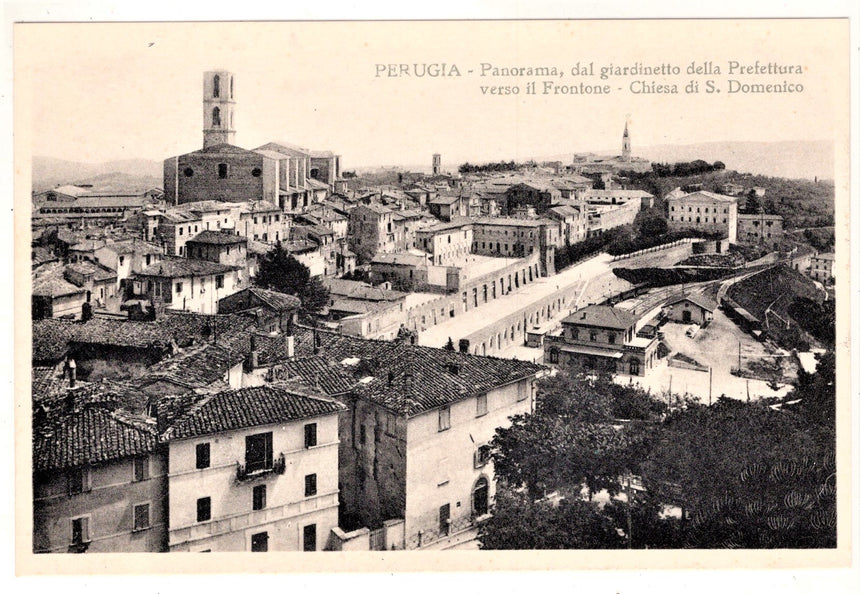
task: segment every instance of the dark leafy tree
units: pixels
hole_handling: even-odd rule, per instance
[[[293,295],[299,298],[302,303],[302,310],[308,313],[318,313],[328,304],[329,293],[319,278],[311,278],[309,269],[298,261],[283,248],[280,242],[275,249],[265,255],[260,264],[255,283],[261,287]]]
[[[454,351],[456,350],[455,346],[451,337],[449,337],[447,342],[444,347],[446,350],[450,351]]]
[[[478,536],[482,549],[609,549],[624,547],[624,541],[611,519],[602,513],[596,504],[573,498],[565,498],[556,505],[545,501],[534,502],[527,494],[501,486],[496,494],[492,517],[480,525]]]

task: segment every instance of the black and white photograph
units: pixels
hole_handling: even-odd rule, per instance
[[[359,558],[420,566],[423,552],[439,567],[517,550],[527,567],[532,552],[565,551],[549,568],[595,555],[592,567],[610,567],[623,553],[665,567],[722,551],[729,562],[784,565],[851,563],[851,396],[849,390],[849,20],[815,19],[343,21],[84,23],[15,23],[16,315],[16,427],[19,570],[29,573],[92,571],[130,553],[150,567],[266,567],[258,556],[204,557],[179,553],[296,553],[291,566],[349,565]]]

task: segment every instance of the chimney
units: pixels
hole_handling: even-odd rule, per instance
[[[295,357],[294,346],[294,336],[290,334],[286,338],[286,355],[289,360]]]
[[[256,340],[256,336],[252,334],[250,337],[250,351],[248,360],[247,365],[249,371],[258,368],[258,353]]]
[[[76,364],[73,359],[69,359],[68,363],[69,379],[69,388],[74,388],[76,384]]]

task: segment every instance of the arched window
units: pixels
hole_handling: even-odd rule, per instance
[[[487,514],[489,510],[489,485],[486,477],[481,476],[477,481],[473,490],[473,512],[476,517],[482,516]]]
[[[220,76],[216,74],[213,79],[213,97],[218,98],[220,95]]]
[[[234,96],[234,90],[233,81],[233,77],[230,77],[230,98],[232,99]]]
[[[220,108],[216,106],[213,108],[212,117],[212,121],[213,127],[221,127]]]

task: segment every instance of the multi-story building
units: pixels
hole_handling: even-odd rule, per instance
[[[546,211],[546,217],[558,221],[561,225],[561,234],[562,240],[565,245],[569,245],[583,241],[587,238],[588,232],[588,218],[585,206],[563,205],[552,207]]]
[[[721,234],[734,244],[737,240],[738,217],[737,208],[737,197],[727,196],[706,191],[697,191],[689,194],[679,195],[667,195],[665,199],[667,211],[669,228],[674,230],[681,229],[694,229],[705,232]]]
[[[162,249],[153,244],[135,239],[107,243],[94,251],[94,260],[116,271],[116,286],[117,290],[124,286],[126,279],[142,270],[146,267],[159,262],[163,256]]]
[[[387,542],[387,547],[415,549],[431,546],[444,547],[450,538],[471,530],[490,510],[495,492],[495,478],[488,444],[498,428],[510,425],[510,416],[532,412],[535,378],[546,369],[530,362],[477,356],[413,345],[406,341],[365,340],[327,331],[299,328],[295,337],[295,356],[297,361],[312,355],[326,362],[332,371],[317,370],[312,374],[322,386],[329,375],[351,375],[353,387],[338,388],[349,410],[340,417],[340,451],[339,455],[342,515],[350,525],[379,529],[396,520],[403,521],[403,537],[397,542]],[[283,338],[273,338],[267,351],[281,354]]]
[[[511,185],[505,193],[505,200],[502,206],[502,215],[510,215],[519,208],[527,206],[533,207],[537,215],[542,215],[558,200],[562,197],[559,189],[552,184],[530,181]]]
[[[162,214],[160,222],[156,229],[153,241],[164,248],[164,253],[169,256],[185,256],[185,242],[204,230],[200,217],[191,213],[174,209]]]
[[[758,214],[737,214],[737,241],[744,243],[760,243],[769,246],[778,247],[780,241],[783,235],[783,219],[781,215]]]
[[[808,273],[813,279],[826,283],[832,282],[834,278],[833,266],[834,262],[834,253],[817,253],[811,257]]]
[[[289,217],[278,207],[273,203],[262,201],[247,201],[236,205],[232,214],[235,221],[235,233],[251,240],[274,244],[279,241],[286,240],[289,236],[291,222]]]
[[[375,203],[358,205],[350,211],[349,230],[349,247],[359,258],[363,262],[368,262],[379,252],[395,252],[396,248],[392,211],[388,208]]]
[[[35,553],[60,552],[159,552],[167,549],[167,471],[166,460],[158,447],[155,426],[140,419],[109,410],[100,405],[74,403],[75,392],[71,389],[55,411],[35,405],[33,445],[33,547]]]
[[[202,260],[181,258],[167,258],[162,261],[145,268],[134,276],[129,297],[144,298],[157,305],[162,305],[166,308],[206,314],[216,313],[218,300],[243,288],[240,284],[239,267]]]
[[[416,247],[421,250],[430,254],[432,263],[437,266],[456,266],[471,253],[474,241],[472,226],[468,221],[460,221],[452,223],[442,223],[416,230]]]
[[[564,243],[560,222],[548,219],[521,219],[502,217],[496,218],[486,217],[472,220],[473,237],[472,252],[482,255],[522,258],[534,253],[539,253],[541,258],[541,276],[547,276],[555,273],[555,249]]]
[[[563,368],[576,367],[601,370],[638,376],[646,374],[656,363],[658,342],[657,338],[644,338],[636,336],[636,326],[640,319],[630,312],[613,307],[600,305],[592,305],[576,311],[562,320],[562,333],[557,336],[547,336],[544,343],[545,361]]]
[[[207,397],[178,400],[174,411],[165,406],[165,413],[173,417],[160,439],[167,444],[169,464],[169,547],[171,551],[316,551],[325,548],[330,530],[338,525],[338,415],[346,406],[304,386],[268,385],[225,391]]]

